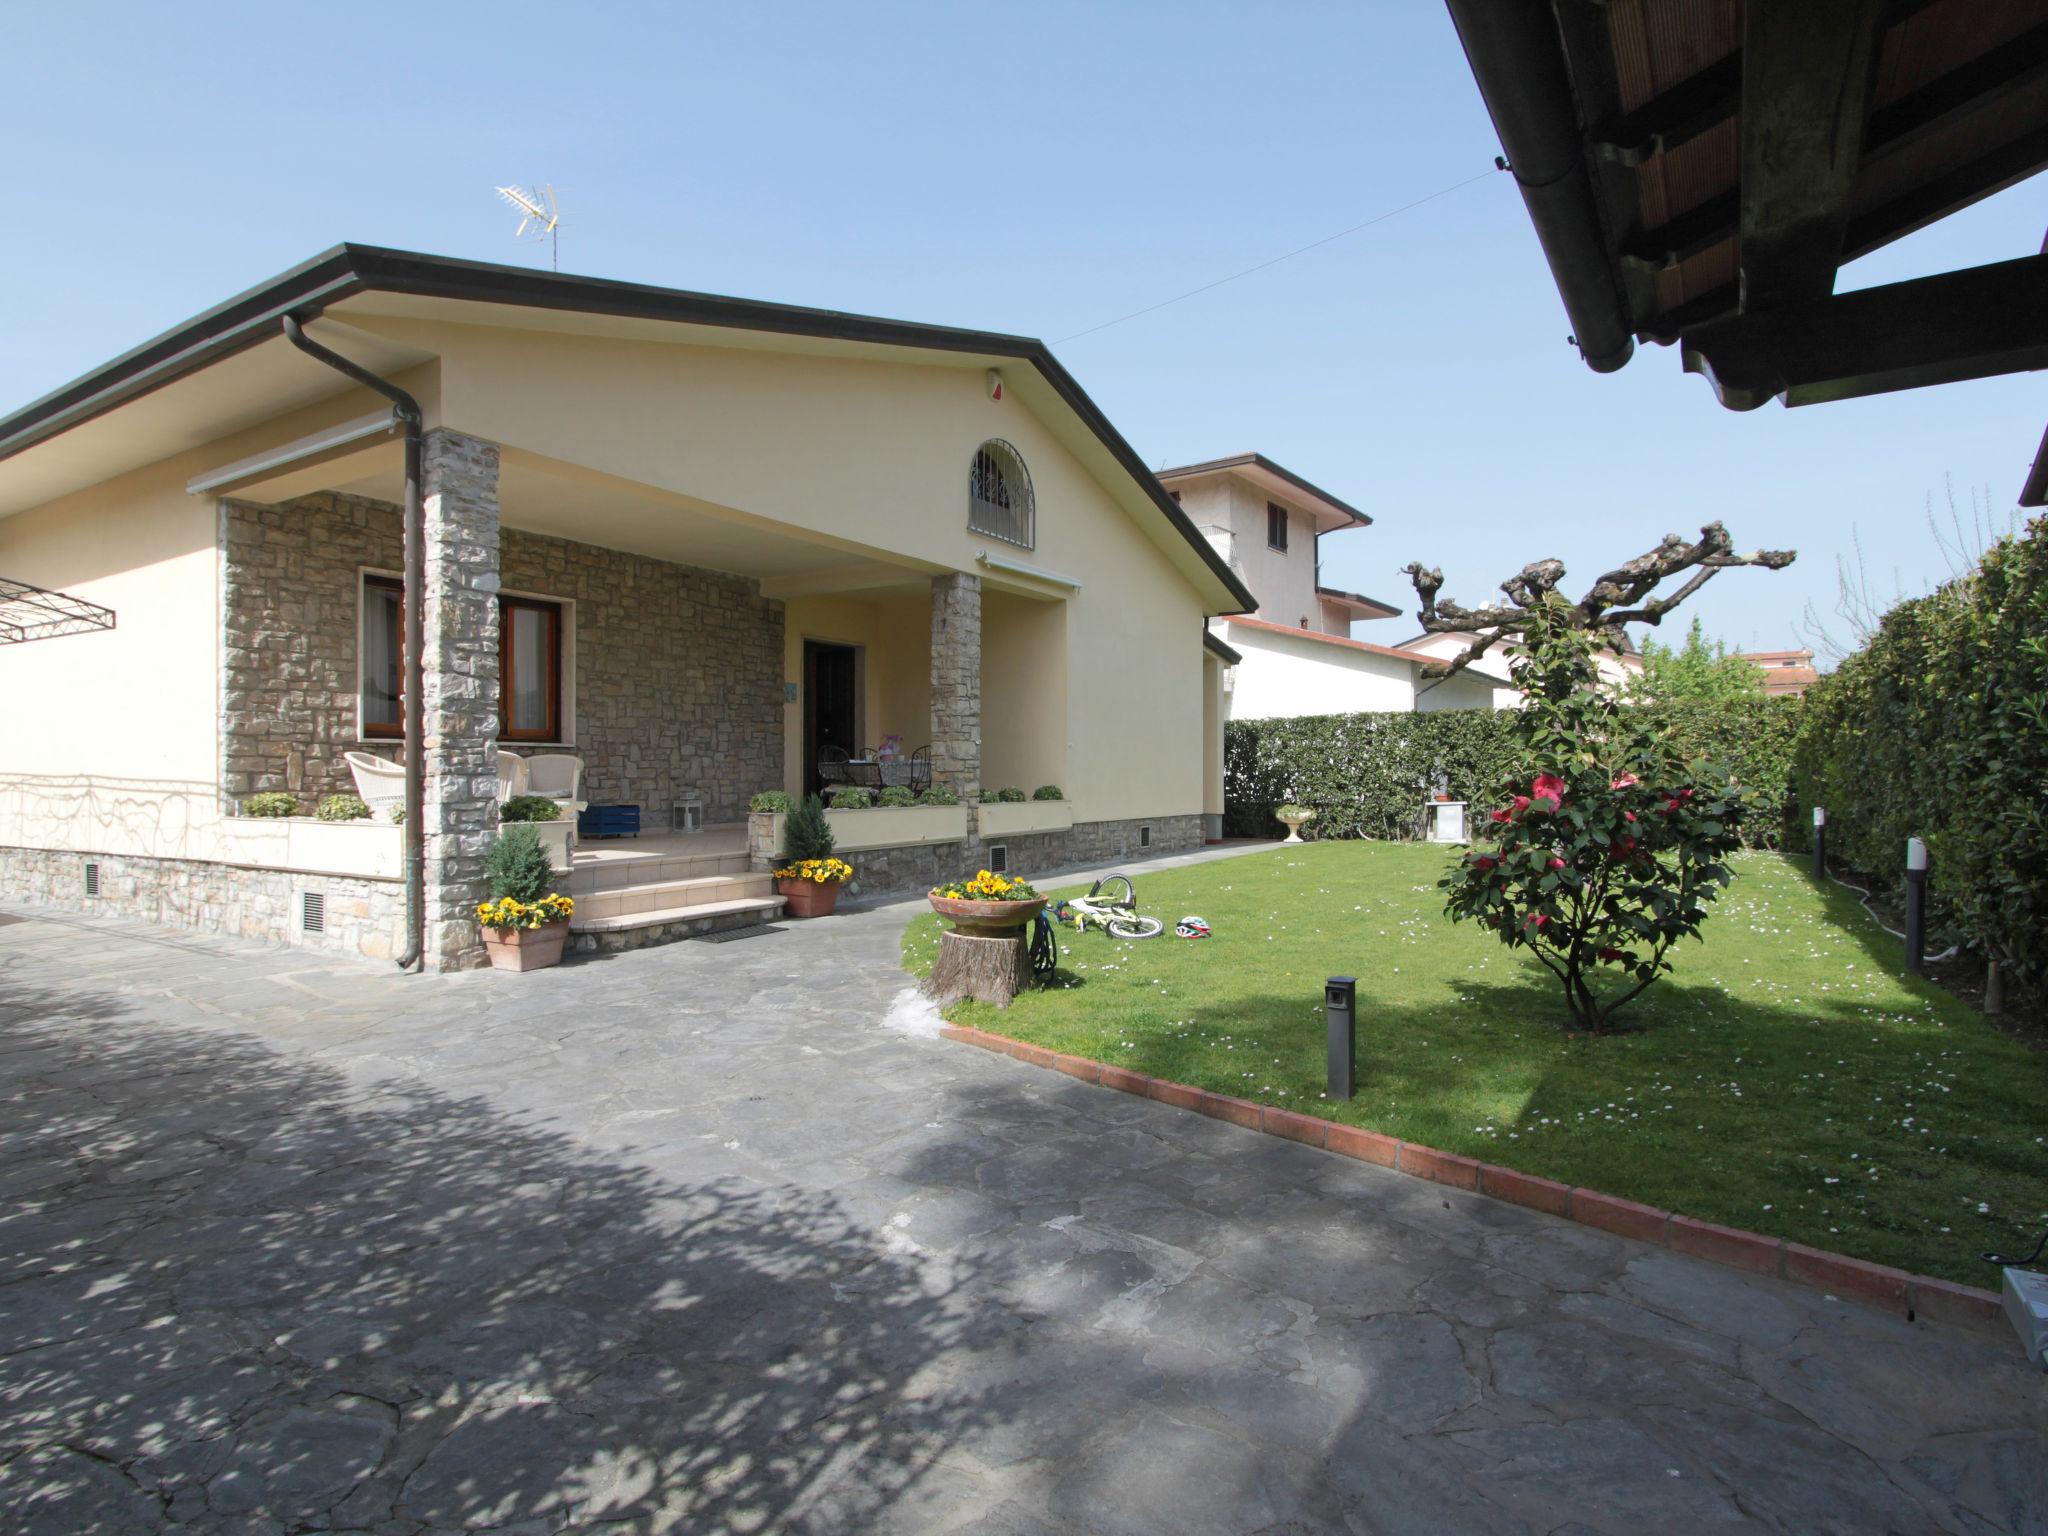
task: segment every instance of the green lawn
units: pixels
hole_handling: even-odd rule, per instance
[[[1168,922],[1164,937],[1134,944],[1063,932],[1059,982],[1002,1010],[971,1002],[948,1010],[954,1020],[1183,1083],[1312,1113],[1689,1214],[1984,1286],[1997,1280],[1977,1251],[2029,1245],[2048,1211],[2048,1057],[2011,1040],[1942,989],[1898,975],[1900,951],[1840,888],[1816,889],[1800,860],[1749,854],[1706,926],[1707,942],[1675,952],[1676,969],[1621,1016],[1641,1034],[1568,1038],[1558,985],[1538,964],[1443,916],[1435,882],[1451,855],[1427,844],[1315,843],[1141,876],[1140,908]],[[1338,972],[1359,976],[1359,1092],[1348,1104],[1323,1098],[1322,978]],[[927,915],[905,935],[906,965],[928,970],[941,924]],[[1176,939],[1172,920],[1192,911],[1214,925],[1208,941]]]

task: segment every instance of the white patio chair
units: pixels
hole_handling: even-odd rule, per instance
[[[405,799],[405,773],[402,764],[362,751],[350,750],[343,755],[351,770],[359,797],[368,805],[374,815],[388,817],[391,811],[403,807]]]
[[[580,756],[566,753],[537,753],[526,759],[527,777],[526,793],[544,796],[554,800],[566,814],[572,817],[586,808],[586,803],[580,796],[580,783],[584,765]]]
[[[528,776],[526,760],[514,753],[498,748],[496,754],[497,775],[498,779],[497,801],[501,805],[513,797],[526,793]]]

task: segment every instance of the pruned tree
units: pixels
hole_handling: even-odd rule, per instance
[[[1778,570],[1794,562],[1795,551],[1758,550],[1749,554],[1736,554],[1724,525],[1717,521],[1705,525],[1697,542],[1668,534],[1659,545],[1600,576],[1576,604],[1565,604],[1570,625],[1621,647],[1627,623],[1661,624],[1662,618],[1724,569],[1748,565]],[[1435,659],[1422,666],[1423,676],[1442,679],[1468,667],[1497,645],[1515,646],[1530,629],[1536,608],[1558,606],[1557,586],[1567,572],[1562,561],[1550,558],[1531,563],[1500,587],[1509,602],[1472,608],[1438,596],[1444,580],[1441,570],[1412,563],[1405,568],[1420,599],[1419,620],[1427,632],[1470,635],[1466,650],[1450,660]],[[1690,570],[1690,578],[1666,596],[1651,596],[1664,581]]]
[[[1713,522],[1695,544],[1674,537],[1601,577],[1576,604],[1555,591],[1565,569],[1555,558],[1534,562],[1501,587],[1509,602],[1473,609],[1439,600],[1441,573],[1411,565],[1426,629],[1473,636],[1466,652],[1437,666],[1448,677],[1498,643],[1515,647],[1524,704],[1511,721],[1519,758],[1473,849],[1441,880],[1450,917],[1487,926],[1508,948],[1525,950],[1559,979],[1571,1021],[1594,1034],[1612,1030],[1616,1013],[1672,968],[1668,953],[1682,938],[1698,938],[1710,904],[1733,877],[1729,859],[1739,847],[1749,799],[1724,766],[1686,760],[1650,717],[1599,685],[1595,648],[1631,621],[1654,624],[1723,569],[1749,564],[1777,570],[1793,562],[1792,551],[1735,554],[1723,526]],[[1690,572],[1680,587],[1665,598],[1652,596],[1662,581]]]

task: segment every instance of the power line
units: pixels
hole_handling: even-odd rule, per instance
[[[1054,344],[1059,345],[1082,338],[1183,301],[1271,267],[1420,207],[1488,177],[1504,167],[1495,168],[1450,185],[1396,208],[1381,213],[1359,223],[1252,266],[1174,296],[1056,340]]]

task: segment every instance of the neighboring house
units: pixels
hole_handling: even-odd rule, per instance
[[[1800,696],[1819,679],[1812,649],[1737,653],[1738,658],[1750,662],[1762,672],[1765,692],[1770,696]]]
[[[1355,621],[1396,618],[1402,610],[1370,597],[1323,584],[1320,543],[1326,535],[1370,526],[1371,517],[1260,454],[1248,453],[1160,471],[1158,477],[1192,522],[1257,598],[1257,613],[1218,617],[1209,628],[1240,657],[1225,679],[1231,718],[1271,718],[1314,714],[1418,708],[1417,660],[1388,647],[1351,638]],[[1420,707],[1478,707],[1488,702],[1485,692],[1456,681]]]
[[[499,746],[581,757],[587,801],[637,805],[651,835],[693,801],[712,834],[578,851],[579,945],[630,946],[772,911],[761,826],[744,827],[751,795],[815,783],[819,745],[929,747],[931,776],[967,803],[952,809],[847,812],[840,840],[869,889],[916,888],[1000,855],[1016,869],[1198,846],[1221,813],[1224,646],[1204,621],[1253,606],[1253,596],[1041,342],[344,245],[189,322],[0,422],[0,576],[113,612],[115,627],[0,648],[0,890],[10,899],[110,907],[196,928],[389,955],[421,937],[431,966],[476,963],[475,902],[495,821]],[[346,751],[395,756],[402,743],[406,450],[389,401],[293,345],[287,316],[311,339],[416,397],[422,425],[424,813],[413,825],[256,820],[236,813],[251,792],[287,790],[303,808],[353,784]],[[975,807],[983,786],[1063,788],[1064,802]],[[417,857],[419,914],[409,918],[402,871]]]

